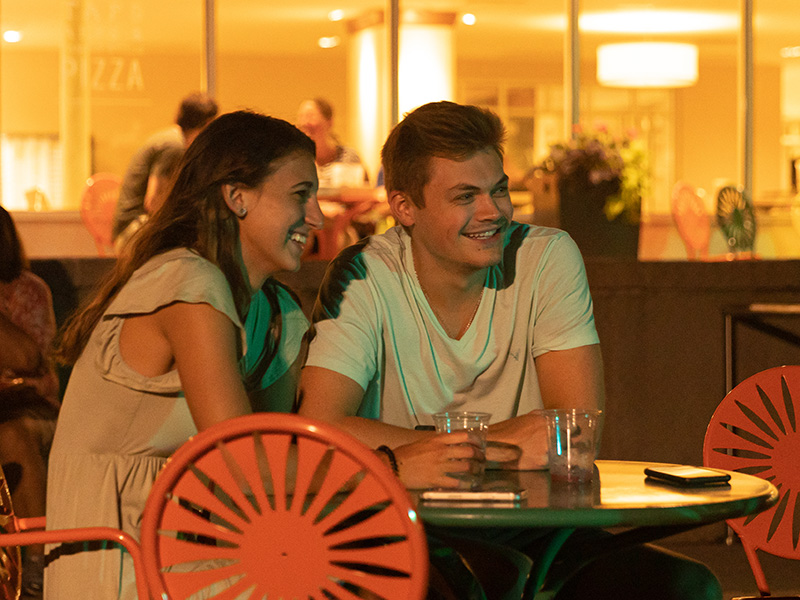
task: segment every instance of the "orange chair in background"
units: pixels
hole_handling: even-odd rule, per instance
[[[702,200],[693,185],[680,181],[673,186],[671,198],[671,212],[673,220],[686,248],[688,260],[704,259],[708,257],[710,234],[710,219]]]
[[[17,600],[20,594],[22,578],[22,564],[19,546],[38,544],[50,544],[104,540],[116,543],[130,553],[133,559],[137,585],[137,595],[142,600],[148,600],[147,590],[138,543],[129,535],[117,529],[106,527],[87,527],[58,530],[45,530],[46,517],[20,518],[15,515],[8,487],[1,467],[0,469],[0,600]]]
[[[392,472],[369,447],[330,425],[291,414],[261,413],[224,421],[194,436],[171,457],[156,480],[147,501],[141,529],[141,546],[146,576],[152,598],[184,598],[202,591],[203,597],[234,598],[383,598],[387,600],[415,600],[425,598],[428,576],[428,554],[424,532],[407,491]]]
[[[112,224],[122,179],[113,173],[98,173],[88,178],[82,196],[80,213],[83,222],[93,237],[99,256],[109,256],[114,255],[112,233]]]
[[[780,490],[779,502],[768,510],[757,514],[727,521],[741,540],[761,595],[747,598],[770,597],[775,600],[780,597],[770,596],[768,584],[757,554],[758,550],[789,559],[800,559],[798,544],[800,536],[800,434],[797,420],[800,415],[800,366],[784,366],[765,370],[741,382],[728,393],[715,411],[707,428],[702,456],[705,465],[754,475],[770,481]],[[800,598],[800,595],[780,598]]]

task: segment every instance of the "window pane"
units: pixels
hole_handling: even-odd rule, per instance
[[[233,2],[217,2],[218,40],[218,95],[221,105],[227,110],[248,107],[295,123],[300,103],[304,100],[319,97],[328,101],[333,109],[333,130],[342,143],[357,150],[366,166],[371,181],[375,181],[379,165],[379,149],[376,130],[388,124],[388,101],[383,83],[374,69],[379,67],[381,78],[387,48],[382,15],[386,4],[383,0],[344,0],[340,2],[265,2],[261,0],[237,0]],[[367,77],[359,78],[358,73],[364,71],[372,72],[372,85]]]
[[[526,181],[535,167],[546,155],[549,147],[563,133],[563,62],[563,5],[559,3],[544,3],[531,0],[486,0],[459,4],[454,27],[456,54],[456,101],[477,104],[496,111],[506,125],[508,136],[506,144],[505,168],[510,180],[516,218],[529,219],[532,207]],[[466,12],[475,16],[473,25],[463,18]],[[411,6],[422,6],[423,2],[405,2]]]
[[[86,0],[67,3],[62,0],[39,0],[35,3],[2,0],[4,29],[17,28],[22,33],[19,43],[3,42],[0,69],[0,87],[14,93],[3,93],[1,128],[3,137],[3,205],[14,209],[36,208],[24,197],[34,188],[39,188],[52,208],[77,209],[83,179],[96,171],[123,174],[130,157],[151,133],[172,123],[180,97],[201,87],[202,5],[192,0],[171,0],[167,3],[141,0]],[[62,64],[68,80],[76,83],[66,89],[60,76]],[[67,173],[79,185],[66,190]],[[61,112],[71,129],[62,131]]]
[[[785,0],[760,0],[755,3],[754,19],[756,24],[754,35],[755,60],[754,81],[754,120],[755,136],[754,159],[754,185],[756,202],[772,205],[786,205],[797,191],[797,167],[800,154],[800,36],[800,15],[795,5]]]
[[[738,91],[736,79],[739,1],[702,1],[689,4],[672,0],[650,3],[644,10],[633,8],[630,4],[588,0],[582,3],[581,26],[585,31],[581,45],[582,75],[582,120],[589,124],[605,124],[615,135],[635,135],[647,148],[651,178],[650,195],[643,200],[643,213],[669,215],[671,188],[676,181],[683,180],[710,192],[720,179],[736,181],[738,175],[737,116]],[[698,77],[696,83],[682,84],[680,88],[667,83],[648,88],[643,83],[621,83],[619,87],[606,87],[598,82],[598,47],[602,45],[641,42],[692,44],[698,47]],[[649,48],[629,48],[621,58],[625,64],[634,64]],[[644,66],[649,77],[665,71],[656,57],[648,57]],[[678,59],[670,54],[663,67],[673,67]],[[687,23],[698,31],[685,31]]]

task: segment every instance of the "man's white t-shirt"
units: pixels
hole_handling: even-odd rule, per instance
[[[432,424],[432,413],[453,409],[489,412],[494,423],[543,407],[534,360],[545,352],[598,344],[585,268],[578,248],[565,231],[513,223],[507,231],[502,263],[489,268],[483,294],[473,321],[459,341],[446,335],[419,285],[412,258],[411,239],[400,226],[344,250],[328,268],[314,312],[315,334],[310,346],[306,365],[327,368],[353,379],[366,391],[357,415],[407,428]]]

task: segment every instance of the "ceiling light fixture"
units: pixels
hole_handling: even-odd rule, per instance
[[[785,47],[781,49],[780,54],[782,58],[796,58],[800,57],[800,46],[795,46],[791,47]]]
[[[643,9],[583,14],[579,20],[579,27],[581,31],[607,33],[646,33],[650,34],[667,33],[678,33],[729,30],[738,28],[738,19],[736,15],[694,11],[649,10]]]
[[[462,15],[461,20],[463,24],[470,26],[474,25],[476,22],[476,18],[474,14],[470,13],[466,13]]]
[[[336,9],[328,12],[328,19],[333,22],[341,21],[344,17],[344,11],[341,9]]]
[[[3,38],[5,42],[12,43],[16,43],[21,41],[22,37],[21,32],[14,30],[6,30],[3,34]]]
[[[698,77],[698,50],[696,45],[680,43],[643,42],[608,44],[599,46],[597,52],[597,79],[600,84],[611,87],[640,88],[663,88],[686,87],[694,84]]]
[[[339,36],[319,37],[318,44],[319,47],[325,49],[335,48],[340,44],[340,40]]]

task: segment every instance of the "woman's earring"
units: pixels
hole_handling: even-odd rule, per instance
[[[243,206],[240,206],[237,210],[237,214],[239,218],[244,218],[247,214],[247,208]]]

